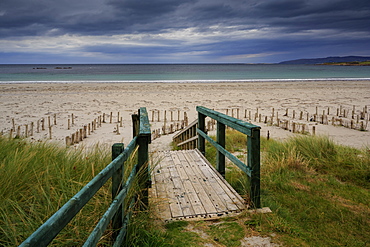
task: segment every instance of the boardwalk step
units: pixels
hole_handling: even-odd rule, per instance
[[[174,220],[205,219],[211,219],[227,215],[229,216],[240,212],[247,207],[246,203],[241,197],[213,167],[208,162],[198,150],[183,150],[179,151],[166,151],[155,153],[157,155],[152,174],[152,186],[151,201],[156,207],[157,216],[166,221]]]

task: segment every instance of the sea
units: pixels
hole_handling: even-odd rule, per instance
[[[321,65],[294,65],[272,64],[59,64],[22,64],[12,65],[0,64],[0,84],[21,83],[82,83],[97,82],[102,83],[115,82],[119,83],[140,82],[196,83],[203,82],[228,82],[269,81],[326,80],[370,80],[370,66],[343,66]]]

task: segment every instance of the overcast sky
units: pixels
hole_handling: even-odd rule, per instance
[[[155,63],[268,63],[294,59],[352,55],[370,56],[370,0],[53,0],[0,0],[0,63]]]

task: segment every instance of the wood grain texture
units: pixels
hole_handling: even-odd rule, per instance
[[[152,196],[151,200],[156,209],[158,217],[165,221],[176,220],[207,219],[211,219],[240,212],[247,207],[246,203],[241,197],[213,167],[209,163],[198,150],[183,150],[179,151],[170,151],[158,152],[157,163],[152,172]]]

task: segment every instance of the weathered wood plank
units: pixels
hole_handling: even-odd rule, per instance
[[[201,203],[201,201],[196,192],[192,182],[189,177],[185,169],[188,169],[189,164],[185,158],[184,157],[182,152],[177,152],[172,155],[174,161],[176,165],[178,172],[183,183],[184,188],[185,192],[188,197],[193,208],[196,216],[201,215],[205,215],[206,213],[205,209]]]
[[[199,173],[199,180],[203,186],[208,196],[211,200],[217,210],[217,212],[225,212],[228,210],[226,206],[224,201],[219,195],[220,192],[218,187],[214,187],[213,183],[212,179],[213,180],[212,176],[208,176],[210,175],[203,172],[204,166],[206,170],[207,169],[207,165],[199,159],[194,159],[190,162],[195,162],[195,166],[193,168],[198,175]],[[193,157],[192,152],[194,152],[194,150],[189,150],[189,155],[190,153],[192,158]]]
[[[152,186],[151,190],[152,194],[150,195],[153,203],[157,208],[157,212],[160,218],[167,219],[171,219],[171,210],[170,205],[171,201],[168,197],[164,180],[166,180],[165,179],[158,175],[159,176],[154,176],[154,179],[152,179]],[[160,164],[159,164],[153,169],[153,173],[160,173],[162,168]],[[171,203],[175,203],[177,202],[173,202]]]
[[[189,177],[190,177],[195,190],[198,195],[199,198],[201,198],[201,202],[207,214],[217,214],[217,210],[214,205],[211,198],[209,196],[205,187],[202,182],[204,180],[202,175],[196,168],[197,165],[193,162],[191,162],[192,157],[188,157],[189,153],[187,152],[183,152],[184,157],[186,158],[189,163],[188,169],[186,171]]]
[[[246,205],[244,200],[235,190],[230,184],[226,182],[222,175],[218,173],[216,169],[205,159],[203,159],[208,165],[209,166],[212,171],[213,169],[214,174],[219,177],[220,181],[220,185],[227,194],[234,204],[241,210],[246,208]],[[202,154],[198,151],[200,150],[194,150],[197,152],[195,152],[198,156],[202,157]]]
[[[214,193],[212,198],[217,198],[219,202],[218,203],[219,207],[222,208],[222,212],[233,211],[237,211],[238,209],[232,202],[231,204],[231,200],[220,185],[222,183],[218,180],[220,180],[217,175],[213,172],[205,161],[199,156],[198,155],[198,159],[194,159],[197,163],[199,168],[206,178],[208,182],[210,188],[209,189],[210,193]],[[189,154],[194,157],[197,156],[193,150],[193,152]]]
[[[181,151],[170,151],[160,152],[162,159],[152,173],[153,179],[153,185],[157,197],[152,200],[165,202],[164,205],[168,205],[167,210],[171,212],[171,219],[177,219],[210,218],[240,212],[246,206],[243,200],[222,177],[205,159],[197,150],[185,150]],[[169,220],[169,213],[166,214],[160,213],[161,219]],[[165,211],[166,207],[158,207],[159,210]]]
[[[154,177],[156,188],[157,195],[160,202],[164,204],[166,201],[168,204],[168,208],[171,214],[171,218],[184,217],[178,200],[174,197],[173,182],[168,169],[168,159],[170,159],[169,154],[168,155],[164,153],[164,159],[157,165],[158,169],[155,170]],[[167,217],[164,219],[168,219]]]
[[[195,212],[185,191],[185,189],[179,174],[176,168],[176,164],[177,165],[173,159],[174,155],[170,155],[171,160],[169,165],[168,168],[170,175],[171,175],[174,187],[173,189],[174,191],[174,195],[178,200],[181,208],[183,212],[184,217],[190,217],[195,215]]]

